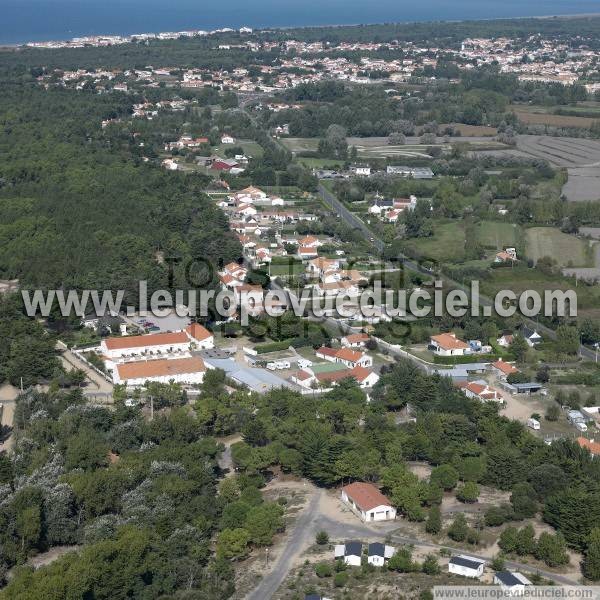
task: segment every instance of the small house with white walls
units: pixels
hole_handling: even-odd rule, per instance
[[[356,514],[365,522],[393,520],[396,518],[396,510],[391,504],[390,500],[384,495],[373,485],[369,483],[359,482],[355,482],[342,488],[341,495],[342,501]]]
[[[362,558],[362,542],[358,541],[350,541],[343,544],[335,545],[334,552],[334,556],[336,560],[342,560],[346,565],[353,566],[360,566]]]
[[[395,548],[381,543],[371,543],[368,547],[367,563],[377,567],[383,567],[388,560],[395,554]]]
[[[532,584],[525,576],[518,572],[500,571],[495,573],[493,583],[500,586],[503,592],[507,592],[511,596],[523,595],[527,586],[531,586]]]
[[[473,557],[465,555],[457,555],[450,558],[448,565],[448,571],[449,573],[471,578],[480,578],[483,574],[486,561]]]

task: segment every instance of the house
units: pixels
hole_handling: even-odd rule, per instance
[[[470,348],[468,344],[463,341],[458,339],[454,333],[443,333],[435,336],[431,336],[430,341],[430,348],[437,356],[463,356],[470,353]]]
[[[327,389],[331,389],[338,382],[348,378],[354,378],[362,389],[372,388],[379,380],[379,375],[373,371],[360,366],[350,369],[346,368],[338,363],[327,363],[313,366],[312,365],[300,365],[301,370],[293,374],[290,378],[292,382],[305,389],[315,389],[320,386],[326,386]],[[332,368],[324,369],[325,366]]]
[[[341,338],[341,342],[342,346],[353,348],[357,348],[364,347],[367,342],[369,341],[370,337],[367,333],[357,333],[355,334],[351,334]]]
[[[183,384],[201,384],[206,370],[203,360],[199,357],[190,357],[185,358],[149,360],[122,363],[116,365],[113,371],[113,384],[125,384],[129,387],[144,386],[148,381],[162,383],[172,382]]]
[[[404,177],[411,177],[415,179],[432,179],[434,175],[433,171],[428,167],[417,167],[399,166],[389,165],[386,170],[388,175],[392,175]]]
[[[451,558],[448,564],[448,569],[449,573],[460,575],[466,577],[475,578],[479,578],[483,575],[484,567],[487,561],[465,555],[458,555],[451,557]]]
[[[302,247],[309,248],[318,248],[324,244],[317,238],[313,236],[306,236],[299,239],[297,244]]]
[[[499,252],[495,255],[495,263],[517,262],[517,254],[515,248],[507,248],[503,251]]]
[[[501,379],[506,379],[510,375],[519,372],[519,370],[511,364],[503,361],[501,359],[491,364],[492,371]]]
[[[527,342],[530,347],[533,347],[541,343],[543,339],[537,331],[526,326],[521,327],[521,333]]]
[[[299,246],[297,252],[297,256],[301,259],[309,259],[314,258],[318,256],[318,251],[317,247],[311,246]]]
[[[214,335],[203,326],[197,323],[192,323],[186,327],[186,331],[191,341],[192,345],[199,349],[210,349],[214,348]]]
[[[523,575],[517,572],[500,571],[495,573],[493,583],[500,586],[503,592],[506,592],[510,595],[524,595],[525,587],[533,584]]]
[[[394,520],[396,517],[396,510],[391,504],[390,500],[384,495],[373,485],[369,483],[359,482],[355,482],[342,488],[341,495],[342,501],[347,505],[364,521],[377,521]]]
[[[379,567],[383,567],[386,561],[390,559],[395,553],[395,548],[378,542],[369,544],[368,549],[367,560],[368,564]]]
[[[350,368],[353,368],[359,366],[364,368],[373,366],[373,361],[372,357],[364,353],[348,348],[343,348],[338,350],[335,358],[337,363],[339,362]]]
[[[394,201],[391,199],[387,199],[377,196],[373,204],[369,207],[368,212],[375,215],[381,215],[385,211],[394,208]]]
[[[189,352],[190,339],[185,331],[176,332],[161,333],[124,337],[110,337],[103,340],[100,345],[102,355],[113,361],[117,361],[124,358],[136,356],[170,354],[177,352]]]
[[[336,259],[330,259],[319,257],[308,262],[307,266],[307,270],[308,274],[314,277],[321,277],[326,271],[333,270],[338,270],[340,267],[340,261]]]
[[[320,347],[315,353],[316,357],[326,360],[330,362],[337,362],[336,359],[338,350],[333,348],[325,347]]]
[[[513,342],[514,336],[511,334],[503,334],[501,337],[496,340],[498,345],[505,348],[510,346]]]
[[[466,396],[469,398],[478,400],[482,402],[494,401],[503,402],[503,399],[499,392],[493,388],[489,387],[485,381],[475,381],[461,385]]]
[[[595,442],[593,439],[589,440],[583,437],[578,437],[577,442],[581,448],[587,449],[591,454],[593,458],[600,456],[600,443]]]
[[[357,176],[370,176],[371,172],[371,170],[370,166],[362,164],[355,164],[350,167],[350,172],[353,174]]]
[[[232,138],[234,137],[228,135],[224,135],[221,139],[221,143],[226,145],[230,145],[235,143],[235,138]]]
[[[334,558],[337,560],[342,560],[346,565],[353,566],[361,566],[362,554],[362,542],[358,541],[350,541],[343,544],[335,545],[334,552]]]

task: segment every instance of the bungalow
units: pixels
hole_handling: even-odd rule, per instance
[[[351,541],[344,544],[335,545],[334,552],[334,558],[337,560],[342,560],[346,565],[353,566],[360,566],[362,558],[362,542],[358,541]]]
[[[325,370],[321,368],[324,365],[315,365],[314,370],[310,365],[306,365],[300,370],[293,374],[290,378],[292,382],[305,389],[313,389],[319,386],[324,386],[330,389],[340,381],[349,378],[354,378],[362,389],[372,388],[379,380],[379,375],[369,369],[358,366],[352,369],[346,368],[340,365],[339,369],[334,368]],[[337,363],[328,366],[335,367]]]
[[[299,246],[310,248],[318,248],[324,244],[317,238],[313,236],[306,236],[299,239],[298,242]]]
[[[521,333],[527,342],[530,347],[533,347],[541,343],[543,339],[537,331],[526,326],[521,327]]]
[[[475,578],[479,578],[483,575],[484,567],[487,561],[465,555],[458,555],[451,557],[451,558],[448,564],[448,569],[449,573],[460,575],[466,577]]]
[[[377,567],[383,567],[386,561],[390,559],[395,553],[395,548],[381,543],[371,543],[368,547],[367,563]]]
[[[583,437],[578,437],[577,442],[581,448],[587,449],[591,454],[593,459],[600,455],[600,443],[595,442],[593,439],[589,440]]]
[[[499,252],[495,255],[495,263],[517,262],[517,254],[515,248],[507,248],[503,251]]]
[[[353,368],[359,366],[364,368],[373,366],[373,360],[370,355],[348,348],[343,348],[338,350],[335,357],[336,361],[345,365],[350,368]]]
[[[357,297],[360,293],[360,290],[356,284],[350,281],[340,280],[341,281],[320,282],[314,286],[315,291],[321,296],[330,297],[336,297],[341,294],[353,297]]]
[[[342,501],[365,522],[372,521],[377,521],[394,520],[396,517],[396,510],[391,504],[390,500],[384,495],[373,485],[369,483],[359,482],[354,482],[342,488],[341,495]]]
[[[369,207],[368,212],[375,215],[381,215],[385,211],[394,208],[394,200],[390,199],[387,199],[377,196],[373,204]]]
[[[399,216],[404,212],[400,209],[393,209],[386,212],[383,217],[382,220],[389,223],[397,223]]]
[[[136,387],[145,385],[147,381],[162,383],[172,382],[183,384],[201,384],[206,370],[204,363],[200,357],[187,357],[176,359],[164,359],[129,362],[116,365],[113,371],[113,384],[125,384],[129,387]]]
[[[311,246],[299,246],[297,252],[297,257],[304,260],[307,259],[316,258],[318,255],[318,251],[317,247]]]
[[[519,370],[511,364],[503,361],[501,359],[491,364],[492,371],[501,379],[506,379],[510,375],[519,372]]]
[[[463,356],[470,353],[470,348],[468,344],[463,341],[458,339],[454,333],[443,333],[435,336],[431,336],[430,341],[430,348],[437,356]]]
[[[240,204],[236,209],[234,214],[243,217],[252,216],[257,215],[257,209],[250,204]]]
[[[337,362],[336,359],[338,350],[333,348],[325,347],[320,347],[315,353],[316,357],[326,360],[330,362]]]
[[[221,143],[225,145],[230,145],[235,143],[235,138],[229,135],[223,135],[221,139]]]
[[[485,381],[474,381],[476,382],[471,382],[461,385],[465,394],[468,398],[475,399],[484,402],[493,401],[502,402],[503,399],[499,392],[493,388],[489,387]]]
[[[517,572],[500,571],[495,573],[493,583],[500,586],[504,592],[506,592],[510,595],[523,595],[525,591],[525,587],[533,584],[523,575]]]
[[[354,348],[364,347],[367,342],[369,341],[370,337],[367,333],[358,333],[354,334],[350,334],[340,339],[342,346]]]
[[[310,261],[307,265],[307,271],[310,276],[315,277],[321,277],[323,273],[332,269],[340,269],[340,261],[337,259],[330,259],[319,257]]]
[[[496,340],[498,345],[505,348],[510,346],[513,342],[514,336],[511,334],[503,334],[501,337]]]

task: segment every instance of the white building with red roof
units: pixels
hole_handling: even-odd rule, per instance
[[[114,362],[128,358],[139,356],[156,356],[188,352],[190,348],[190,339],[188,335],[184,330],[176,332],[160,333],[136,336],[116,337],[105,338],[100,345],[101,354],[110,360]]]
[[[500,393],[495,389],[491,387],[484,381],[473,381],[475,382],[463,383],[461,386],[466,396],[469,398],[478,400],[482,402],[502,402],[504,401]]]
[[[124,384],[130,387],[142,386],[149,382],[190,384],[202,384],[206,369],[203,360],[199,357],[189,357],[170,359],[156,359],[122,363],[115,365],[113,372],[113,383],[118,384]]]
[[[503,361],[501,359],[491,364],[492,371],[501,379],[506,379],[509,375],[514,374],[519,372],[519,370],[511,364]]]
[[[384,495],[373,485],[369,483],[359,482],[355,482],[342,488],[341,493],[341,500],[356,514],[365,522],[394,520],[396,517],[396,509],[391,505],[391,501]]]
[[[462,340],[458,339],[454,333],[444,333],[430,337],[430,347],[435,354],[439,356],[462,356],[470,353],[470,346]]]

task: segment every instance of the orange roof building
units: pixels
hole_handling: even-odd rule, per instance
[[[194,356],[180,359],[164,359],[130,362],[119,364],[115,366],[114,382],[134,386],[143,385],[148,381],[167,383],[171,381],[188,384],[202,383],[206,367],[201,357]]]
[[[588,439],[583,437],[578,437],[577,442],[581,448],[584,448],[589,450],[593,457],[600,456],[600,443]]]
[[[391,504],[390,500],[384,495],[373,485],[369,483],[359,482],[355,482],[342,488],[341,493],[341,499],[346,504],[364,521],[379,521],[392,520],[396,518],[396,510]]]
[[[452,333],[442,333],[442,334],[431,336],[430,341],[432,347],[435,354],[444,356],[459,355],[465,355],[469,349],[469,345],[456,337],[456,334]]]

